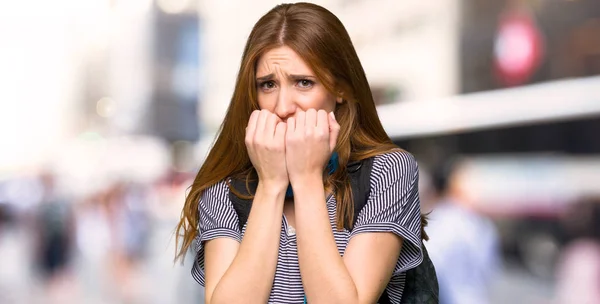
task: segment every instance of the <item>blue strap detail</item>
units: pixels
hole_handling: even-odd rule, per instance
[[[289,184],[287,190],[286,189],[286,193],[285,197],[288,198],[292,198],[293,196],[293,190],[291,186],[291,184]]]
[[[330,175],[334,173],[337,169],[339,165],[339,158],[338,153],[334,151],[331,156],[329,162],[328,160],[327,169],[329,169],[329,170],[328,174]]]

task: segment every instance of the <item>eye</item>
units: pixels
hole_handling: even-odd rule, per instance
[[[313,86],[314,84],[315,83],[311,80],[307,79],[302,79],[297,82],[299,83],[297,83],[300,88],[309,88]]]
[[[274,89],[275,87],[276,86],[274,81],[265,81],[261,83],[260,82],[259,87],[263,90],[268,91]]]

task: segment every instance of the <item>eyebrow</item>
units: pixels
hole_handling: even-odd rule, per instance
[[[301,75],[291,74],[293,75],[288,75],[288,79],[296,81],[298,80],[305,79],[316,78],[315,76],[309,75]],[[270,74],[256,78],[257,82],[262,82],[272,80],[275,78],[275,74],[273,73]]]

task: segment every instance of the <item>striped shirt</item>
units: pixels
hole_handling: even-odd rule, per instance
[[[329,195],[326,200],[330,222],[337,247],[342,257],[350,239],[357,234],[373,232],[390,232],[404,238],[403,245],[391,279],[386,287],[391,303],[400,303],[405,283],[406,271],[419,265],[424,258],[421,250],[420,215],[420,203],[418,193],[418,167],[415,158],[406,151],[396,151],[380,155],[374,158],[370,179],[371,191],[367,202],[359,214],[352,231],[336,229],[336,200],[334,195]],[[196,256],[192,271],[192,275],[201,285],[205,287],[204,268],[204,253],[203,242],[222,237],[231,238],[241,242],[245,231],[245,225],[241,232],[238,225],[238,217],[229,198],[229,189],[226,182],[222,181],[206,189],[199,203],[199,234],[196,239]],[[269,303],[304,303],[304,293],[298,259],[296,234],[283,215],[282,220],[278,259],[274,281],[270,294]]]

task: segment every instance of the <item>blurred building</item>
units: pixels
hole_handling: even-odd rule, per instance
[[[600,4],[594,1],[462,1],[459,36],[459,96],[421,101],[413,101],[381,106],[380,113],[384,125],[397,144],[416,154],[424,168],[432,168],[448,159],[462,158],[462,183],[470,207],[494,219],[500,229],[505,253],[521,261],[536,275],[551,279],[557,256],[566,241],[560,218],[568,206],[582,197],[598,195],[600,191],[594,182],[600,174],[600,141],[596,138],[600,128],[600,71],[597,63],[600,53],[600,35],[598,24],[600,17]]]

